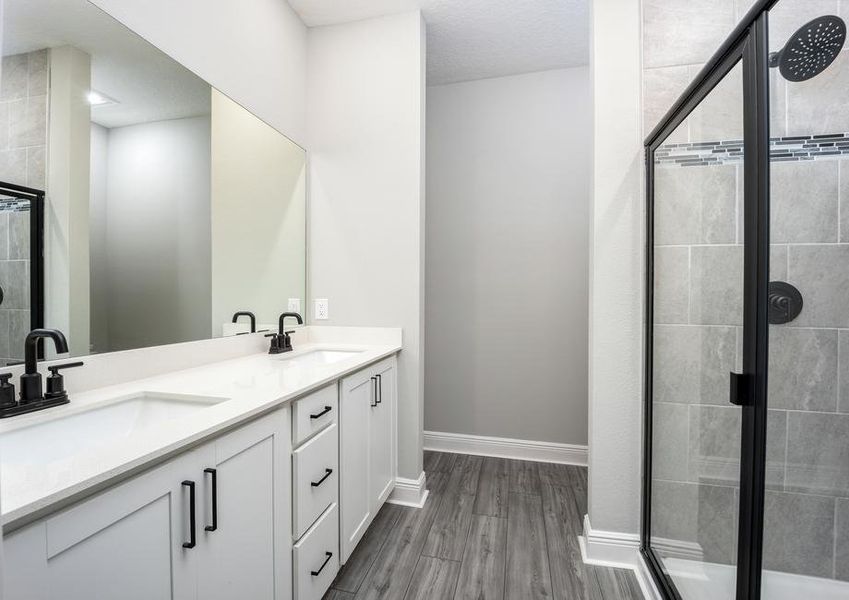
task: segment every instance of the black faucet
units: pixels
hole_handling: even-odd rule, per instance
[[[269,350],[269,354],[277,354],[292,351],[293,349],[290,336],[295,331],[284,331],[285,326],[284,323],[285,319],[289,317],[295,318],[301,326],[303,323],[303,319],[300,314],[293,312],[286,312],[279,315],[278,334],[270,334],[265,337],[272,337]]]
[[[25,338],[25,370],[20,379],[20,398],[15,402],[14,395],[14,386],[8,382],[12,374],[0,374],[0,418],[32,412],[68,403],[69,399],[64,387],[64,380],[59,370],[81,366],[85,363],[80,361],[49,366],[51,374],[47,379],[47,393],[42,392],[42,377],[37,368],[37,351],[39,339],[48,338],[53,340],[57,353],[68,353],[67,340],[60,330],[53,329],[34,329]]]
[[[236,323],[239,317],[244,316],[249,317],[250,321],[250,332],[255,334],[256,330],[256,319],[255,315],[251,312],[247,311],[239,311],[233,314],[232,323]]]

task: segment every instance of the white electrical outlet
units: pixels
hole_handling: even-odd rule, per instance
[[[287,310],[290,312],[295,312],[301,315],[301,309],[300,298],[288,298],[288,305]]]
[[[317,320],[327,320],[329,317],[329,310],[328,299],[315,299],[314,304],[314,318]]]

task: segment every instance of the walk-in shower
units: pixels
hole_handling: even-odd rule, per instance
[[[22,362],[24,357],[24,339],[30,330],[43,326],[44,298],[43,238],[44,222],[44,191],[10,183],[0,182],[0,366]]]
[[[759,0],[647,139],[647,275],[645,429],[642,552],[664,597],[688,600],[849,599],[849,48],[845,45],[849,2],[842,0]]]

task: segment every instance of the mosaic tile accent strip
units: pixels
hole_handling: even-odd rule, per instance
[[[0,213],[7,212],[28,212],[30,209],[30,200],[11,197],[6,197],[0,196]]]
[[[663,144],[655,151],[655,164],[671,166],[698,166],[724,164],[742,162],[744,154],[742,140],[726,140],[722,141]],[[770,161],[795,161],[849,157],[849,133],[838,133],[809,136],[795,136],[772,138],[770,142]]]

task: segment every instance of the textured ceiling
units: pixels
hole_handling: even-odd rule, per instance
[[[589,64],[589,0],[288,0],[307,26],[335,24],[402,12],[420,8],[427,24],[427,58],[428,84],[432,85],[522,73],[557,68]]]
[[[3,55],[15,54],[50,47],[69,45],[80,48],[92,56],[92,88],[116,100],[118,104],[92,107],[92,121],[109,128],[146,122],[210,114],[210,85],[86,0],[5,0]]]

